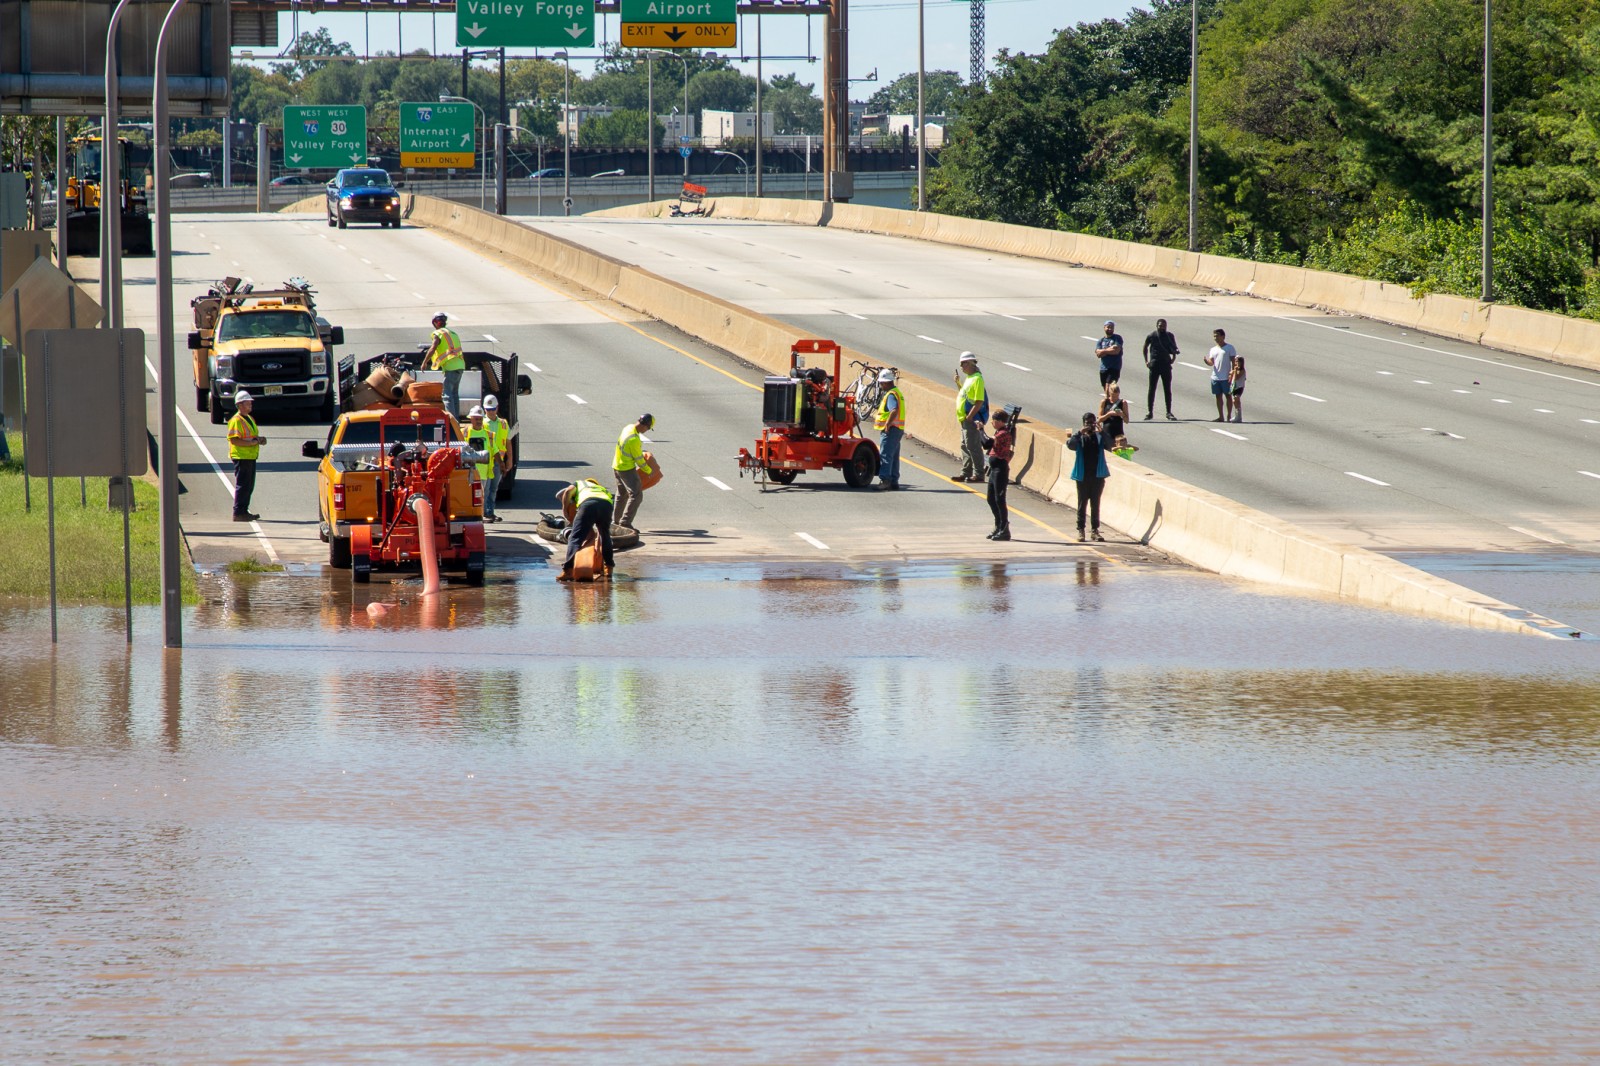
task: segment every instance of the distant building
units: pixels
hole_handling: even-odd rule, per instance
[[[657,120],[664,128],[667,143],[673,145],[686,143],[693,144],[696,133],[696,124],[693,116],[685,116],[676,112],[657,116]],[[686,142],[680,139],[685,137],[689,138]]]
[[[704,132],[701,143],[706,147],[714,148],[735,139],[745,139],[754,140],[756,136],[756,116],[754,112],[736,112],[705,110],[701,114],[701,124]],[[774,113],[766,112],[761,115],[762,138],[769,139],[774,135]]]
[[[615,109],[606,105],[584,105],[575,104],[568,105],[558,124],[559,131],[563,134],[570,135],[575,141],[579,139],[579,132],[584,123],[593,119],[609,116]]]

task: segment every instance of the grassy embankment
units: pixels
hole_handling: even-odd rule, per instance
[[[119,605],[124,601],[122,511],[107,508],[107,478],[87,478],[87,506],[82,505],[78,478],[55,479],[55,516],[57,595],[60,602]],[[31,479],[31,510],[26,510],[20,434],[8,433],[12,462],[0,464],[0,544],[4,545],[5,562],[0,567],[0,597],[48,598],[49,592],[49,522],[46,481]],[[129,524],[132,594],[135,604],[159,604],[160,584],[158,493],[154,485],[135,478],[135,505]],[[182,575],[184,603],[197,603],[195,574],[185,549]]]

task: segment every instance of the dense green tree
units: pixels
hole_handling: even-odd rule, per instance
[[[822,129],[822,102],[815,94],[813,85],[799,83],[796,75],[788,74],[774,77],[764,90],[762,103],[763,109],[774,114],[773,129],[776,134],[789,134],[820,133]]]
[[[327,28],[320,28],[315,31],[302,32],[290,48],[290,54],[295,57],[291,62],[271,64],[273,72],[292,79],[303,78],[330,65],[339,63],[322,57],[345,56],[355,56],[354,48],[347,43],[335,41]]]
[[[926,113],[932,115],[952,115],[958,112],[960,99],[964,91],[963,79],[957,72],[947,70],[927,71],[924,77],[924,100]],[[915,114],[917,105],[917,75],[914,71],[901,76],[873,93],[866,101],[867,110],[872,113],[901,114]]]
[[[729,67],[699,72],[691,77],[689,88],[689,105],[692,113],[697,114],[703,110],[716,110],[736,112],[753,111],[755,87],[755,80]]]
[[[647,114],[643,110],[623,109],[585,122],[578,128],[577,141],[585,147],[597,146],[614,147],[645,147],[647,143],[646,135],[647,123],[653,127],[653,135],[649,143],[659,146],[663,143],[664,128],[660,122],[648,123]]]

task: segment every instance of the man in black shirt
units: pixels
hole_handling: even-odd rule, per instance
[[[1152,420],[1158,380],[1163,385],[1166,407],[1167,420],[1176,420],[1172,410],[1172,369],[1174,361],[1180,352],[1174,335],[1167,330],[1167,321],[1161,318],[1156,324],[1156,329],[1146,336],[1143,347],[1144,362],[1149,372],[1146,421]]]

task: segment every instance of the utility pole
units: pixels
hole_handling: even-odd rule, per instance
[[[986,78],[985,15],[985,0],[970,0],[970,81],[974,87],[982,85]]]
[[[849,107],[848,50],[848,0],[834,0],[825,18],[823,169],[823,200],[830,202],[848,202],[853,196],[853,184],[848,169]]]

